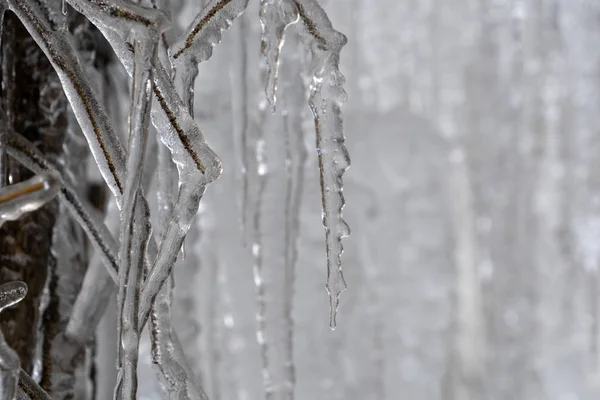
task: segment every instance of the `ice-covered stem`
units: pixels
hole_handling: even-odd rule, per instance
[[[277,101],[276,95],[278,84],[279,75],[280,55],[284,44],[285,36],[285,31],[287,27],[299,21],[299,15],[292,3],[280,0],[261,0],[259,15],[262,29],[261,40],[261,51],[265,59],[268,71],[265,89],[267,98],[274,112]]]
[[[186,65],[191,61],[195,63],[200,63],[209,59],[212,55],[213,47],[219,43],[221,39],[221,32],[231,26],[233,20],[243,13],[247,6],[249,0],[210,0],[202,9],[182,35],[171,46],[168,51],[173,66],[177,70],[176,65]]]
[[[60,189],[60,182],[58,176],[55,172],[44,172],[25,181],[15,184],[0,188],[0,226],[7,221],[13,221],[19,218],[24,214],[36,210],[54,198]]]
[[[137,319],[146,245],[150,235],[149,210],[134,213],[137,197],[139,195],[147,141],[152,97],[151,87],[153,66],[155,61],[158,42],[158,32],[134,32],[134,45],[135,51],[129,138],[127,166],[127,178],[123,198],[123,206],[121,210],[121,218],[119,264],[120,264],[119,277],[118,309],[120,318],[118,323],[119,345],[119,378],[115,395],[120,399],[135,399],[137,390],[137,363],[140,334]],[[146,206],[145,201],[139,201],[142,207]]]
[[[212,55],[213,47],[221,41],[221,32],[231,26],[233,20],[243,13],[247,6],[249,0],[212,0],[205,5],[182,35],[171,46],[168,50],[170,61],[176,77],[180,82],[183,103],[188,106],[189,113],[193,116],[193,91],[195,79],[198,73],[197,65],[209,59]]]
[[[22,396],[24,393],[30,400],[51,400],[51,397],[22,369],[20,369],[19,374],[19,392],[23,392],[22,394],[18,394],[18,396]]]
[[[315,0],[289,0],[295,5],[302,24],[297,24],[301,40],[310,51],[312,56],[311,68],[312,82],[310,89],[309,105],[314,117],[323,214],[323,224],[325,229],[327,262],[327,288],[330,299],[330,327],[335,330],[336,316],[340,294],[347,288],[342,272],[341,256],[343,251],[342,238],[350,235],[350,230],[342,215],[344,203],[342,175],[351,163],[345,144],[341,106],[346,100],[346,93],[343,88],[345,79],[339,70],[340,51],[348,40],[344,35],[333,29],[325,12]]]

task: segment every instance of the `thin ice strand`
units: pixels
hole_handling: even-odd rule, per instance
[[[286,66],[291,71],[286,75],[297,77],[284,84],[284,108],[282,114],[286,138],[286,172],[287,176],[285,210],[285,261],[284,265],[285,275],[283,304],[285,323],[284,352],[281,356],[285,358],[284,364],[286,368],[285,374],[287,388],[293,397],[296,380],[293,352],[293,340],[294,324],[292,314],[296,265],[298,257],[298,243],[300,231],[300,217],[301,201],[303,193],[304,172],[307,156],[307,152],[304,141],[304,133],[302,119],[305,100],[305,87],[300,76],[302,72],[302,64],[295,53],[285,56]]]
[[[249,147],[249,121],[248,98],[248,61],[247,46],[246,42],[247,38],[247,20],[243,16],[239,18],[237,34],[235,40],[234,48],[236,63],[232,63],[231,78],[232,101],[234,122],[234,134],[236,146],[236,150],[240,156],[242,180],[242,186],[240,202],[241,214],[241,221],[244,245],[247,243],[247,237],[249,198],[249,153],[255,151]]]
[[[260,113],[260,122],[258,126],[255,152],[257,171],[257,178],[255,203],[253,207],[253,228],[252,243],[253,271],[254,283],[256,287],[257,299],[257,315],[256,313],[257,327],[256,336],[260,349],[262,364],[262,369],[263,385],[265,390],[266,398],[270,400],[273,396],[272,389],[272,380],[270,375],[269,362],[269,345],[267,335],[267,289],[264,277],[263,246],[263,234],[261,226],[261,217],[263,198],[269,174],[265,148],[266,144],[263,134],[264,124],[264,114],[266,110],[266,104],[262,103]]]

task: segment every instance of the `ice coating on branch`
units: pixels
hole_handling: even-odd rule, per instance
[[[5,309],[19,302],[26,296],[27,292],[27,286],[24,282],[18,281],[13,281],[0,285],[0,312]]]
[[[294,4],[288,1],[276,0],[261,0],[260,10],[259,15],[262,29],[261,42],[261,51],[265,59],[268,71],[265,89],[267,98],[273,110],[275,110],[276,102],[276,95],[278,84],[280,56],[285,40],[285,30],[291,25],[299,22],[299,16]]]
[[[344,35],[334,30],[324,10],[313,0],[290,0],[296,5],[302,25],[298,24],[301,40],[310,50],[312,56],[311,73],[313,77],[310,92],[309,104],[313,114],[315,125],[317,154],[319,166],[324,228],[326,236],[327,272],[327,288],[330,298],[330,328],[335,329],[336,317],[340,294],[347,288],[342,271],[341,257],[343,250],[341,239],[350,235],[350,230],[342,215],[344,203],[342,175],[351,163],[345,144],[341,106],[346,100],[346,93],[343,88],[345,79],[339,70],[340,51],[348,40]]]
[[[24,214],[38,209],[53,199],[60,189],[60,181],[57,173],[48,171],[44,172],[25,181],[2,188],[0,188],[0,226],[7,221],[13,221],[19,218]]]
[[[220,42],[221,38],[221,32],[231,26],[233,20],[239,16],[247,7],[248,0],[211,0],[202,9],[178,40],[175,41],[169,49],[169,55],[174,66],[181,60],[189,59],[196,63],[200,63],[207,60],[211,57],[214,46]]]

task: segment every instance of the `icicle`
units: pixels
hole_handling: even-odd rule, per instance
[[[60,189],[60,182],[57,174],[53,172],[44,172],[23,182],[8,186],[0,189],[0,226],[7,221],[13,221],[19,218],[24,214],[38,209],[54,198]]]
[[[129,149],[127,163],[127,178],[123,195],[123,207],[121,211],[120,247],[119,258],[120,263],[119,276],[118,315],[120,319],[118,324],[119,346],[119,372],[115,396],[120,399],[135,399],[137,391],[137,362],[140,332],[138,320],[139,301],[145,252],[151,229],[149,222],[149,210],[145,201],[136,202],[140,189],[150,119],[152,70],[156,56],[158,36],[134,32],[136,37],[134,47],[135,53],[131,110],[130,121]]]
[[[299,22],[299,16],[292,4],[286,1],[276,0],[261,0],[260,12],[259,13],[262,28],[261,43],[261,51],[265,59],[268,71],[267,80],[265,88],[267,98],[274,112],[275,111],[276,101],[276,95],[278,83],[280,56],[284,44],[285,36],[285,30],[291,25]]]
[[[336,317],[340,294],[347,288],[342,271],[341,257],[343,250],[341,239],[349,235],[351,231],[341,215],[344,204],[342,176],[350,164],[350,159],[344,143],[344,137],[341,107],[346,100],[346,95],[343,86],[345,80],[338,68],[341,48],[348,42],[344,35],[334,30],[325,12],[315,0],[293,0],[304,29],[299,30],[301,39],[309,48],[312,55],[311,72],[313,80],[310,90],[309,104],[314,116],[316,137],[316,144],[319,166],[324,228],[326,236],[327,272],[327,288],[330,299],[330,328],[336,329]]]

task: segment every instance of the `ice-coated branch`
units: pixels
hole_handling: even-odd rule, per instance
[[[169,275],[180,248],[198,209],[199,202],[207,184],[215,180],[221,173],[222,169],[220,161],[204,140],[203,136],[193,119],[179,97],[164,67],[157,61],[155,66],[153,90],[156,99],[152,113],[153,122],[161,136],[161,140],[171,151],[172,158],[178,168],[180,185],[177,201],[176,210],[169,225],[153,267],[148,276],[142,292],[139,319],[141,326],[145,325],[153,300]],[[133,62],[134,48],[127,40],[127,32],[121,31],[100,13],[88,13],[84,9],[80,10],[94,23],[107,39],[130,75],[133,73]]]
[[[221,39],[221,31],[228,29],[231,25],[233,20],[243,13],[248,4],[248,0],[210,0],[202,9],[182,35],[173,43],[169,49],[169,55],[172,63],[175,65],[180,62],[186,64],[190,60],[195,63],[200,63],[209,59],[212,55],[213,47],[219,43]]]
[[[261,23],[262,32],[261,37],[261,50],[266,63],[268,72],[265,90],[267,98],[274,112],[276,103],[276,97],[279,75],[280,56],[285,40],[285,30],[291,25],[299,22],[299,15],[292,3],[280,0],[261,0],[259,15]]]
[[[60,184],[58,176],[55,172],[47,171],[22,182],[0,188],[0,226],[7,221],[13,221],[19,218],[24,214],[38,209],[53,199],[60,189]]]

